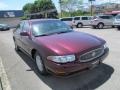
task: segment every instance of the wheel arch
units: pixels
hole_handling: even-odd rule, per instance
[[[98,25],[101,24],[106,25],[102,22],[99,22]]]

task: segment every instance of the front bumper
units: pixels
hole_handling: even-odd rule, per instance
[[[51,61],[48,61],[47,64],[47,69],[51,72],[57,75],[68,75],[72,73],[77,72],[81,70],[82,70],[93,67],[96,65],[100,64],[104,59],[108,56],[109,50],[110,49],[106,48],[104,54],[97,58],[91,61],[83,63],[81,62],[75,62],[63,64],[58,64]]]

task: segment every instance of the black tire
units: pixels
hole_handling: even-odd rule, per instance
[[[112,26],[112,28],[115,28],[115,26]]]
[[[44,62],[42,58],[38,52],[36,52],[36,54],[34,56],[35,61],[39,72],[40,72],[41,75],[47,75],[48,73],[45,67]]]
[[[120,26],[116,28],[119,30],[120,32]]]
[[[100,23],[96,26],[100,29],[103,29],[104,25],[103,23]]]
[[[78,23],[77,26],[77,28],[82,28],[83,26],[83,24],[82,23]]]

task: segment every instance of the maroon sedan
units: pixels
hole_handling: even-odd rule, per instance
[[[35,20],[28,20],[22,21],[15,31],[14,32],[13,39],[15,43],[15,48],[17,51],[20,50],[26,53],[32,57],[35,61],[39,71],[40,71],[41,74],[46,74],[49,72],[55,73],[55,74],[59,75],[63,75],[70,74],[74,72],[79,71],[84,69],[93,67],[100,64],[108,54],[109,50],[107,46],[106,47],[106,43],[104,40],[92,35],[86,33],[73,31],[70,27],[61,21],[60,20],[52,19],[37,19]]]

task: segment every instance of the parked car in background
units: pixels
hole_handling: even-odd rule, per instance
[[[74,17],[66,17],[59,19],[68,25],[72,27],[73,25],[73,23]]]
[[[117,27],[119,31],[120,29],[120,14],[116,16],[113,23],[115,27]]]
[[[72,22],[73,26],[76,26],[78,28],[82,28],[84,26],[89,26],[90,24],[90,22],[92,18],[92,16],[76,16],[75,18],[74,16],[73,24]]]
[[[113,27],[113,23],[114,17],[111,15],[97,15],[96,17],[95,15],[91,21],[91,25],[93,28],[97,28],[101,29],[105,27],[103,26],[109,26]]]
[[[11,28],[6,24],[0,24],[0,31],[10,30],[9,29]]]
[[[16,52],[17,51],[21,50],[26,53],[34,59],[32,60],[35,60],[37,67],[41,74],[47,74],[49,71],[58,75],[64,75],[68,74],[85,69],[93,67],[100,64],[106,57],[108,54],[109,49],[108,48],[106,45],[106,41],[95,36],[86,33],[78,32],[77,32],[73,30],[67,25],[61,21],[60,20],[52,19],[36,19],[32,20],[28,20],[22,21],[15,31],[13,33],[13,38],[15,45]]]

